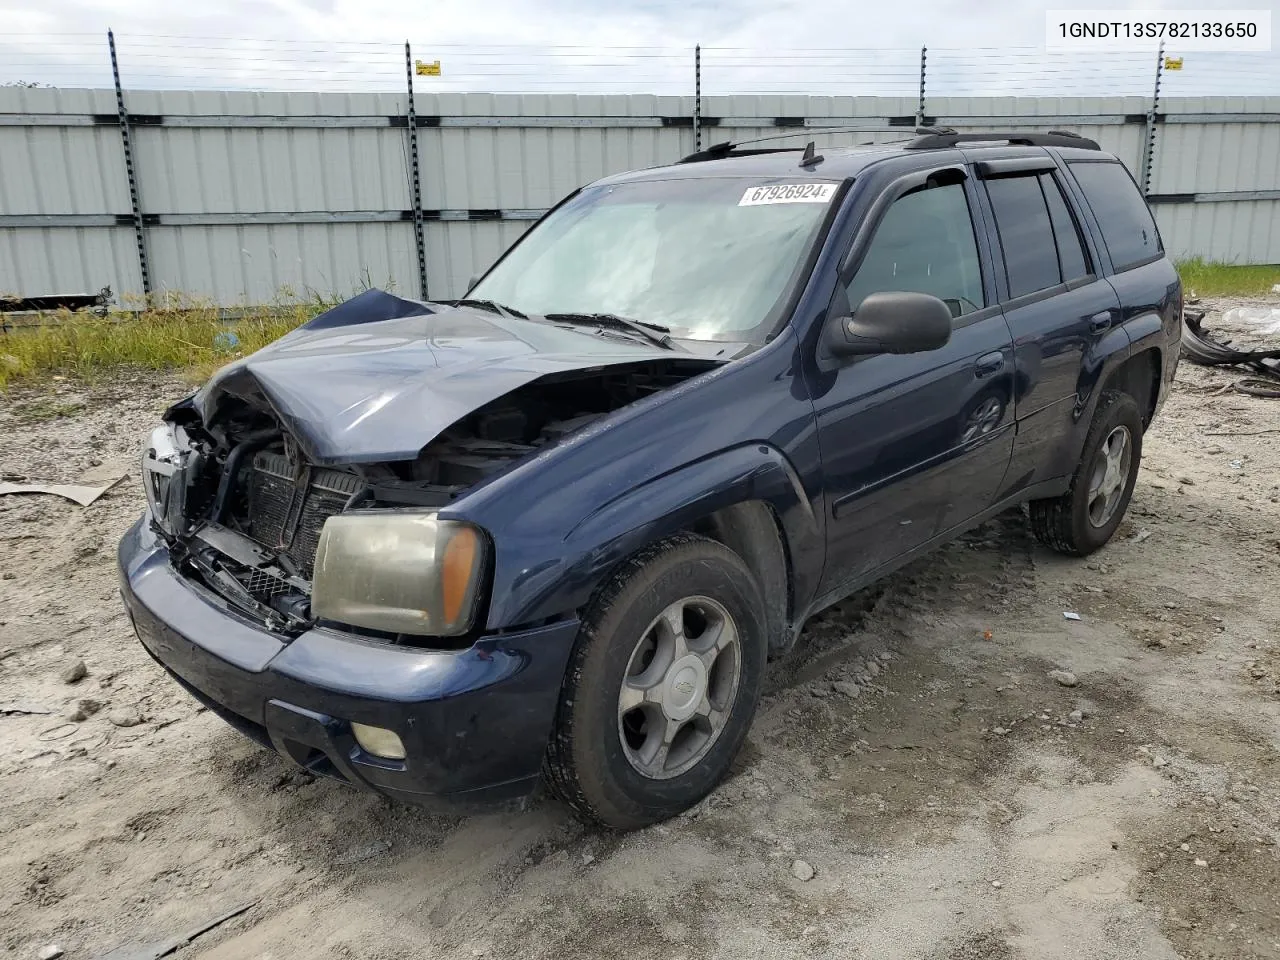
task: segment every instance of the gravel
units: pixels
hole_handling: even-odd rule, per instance
[[[61,671],[60,677],[64,684],[73,684],[78,682],[88,675],[87,667],[83,659],[76,659],[67,663]]]
[[[67,709],[67,718],[74,722],[80,722],[95,714],[101,710],[103,705],[100,701],[89,698],[85,698],[77,701]]]
[[[1067,687],[1074,687],[1078,685],[1078,679],[1074,673],[1064,670],[1053,670],[1048,672],[1047,676],[1060,685]]]
[[[126,728],[136,726],[142,723],[143,719],[137,710],[133,708],[120,708],[109,713],[107,718],[112,725],[119,727]]]

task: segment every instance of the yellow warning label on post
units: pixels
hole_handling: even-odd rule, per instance
[[[441,76],[441,62],[437,60],[431,62],[427,62],[420,60],[415,60],[415,74],[421,76]]]
[[[1171,71],[1179,71],[1183,69],[1183,57],[1170,57],[1166,56],[1164,59],[1164,69]]]

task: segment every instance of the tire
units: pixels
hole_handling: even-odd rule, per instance
[[[1084,444],[1080,461],[1067,492],[1058,498],[1032,501],[1029,505],[1032,532],[1043,544],[1063,554],[1085,557],[1108,542],[1123,519],[1135,485],[1141,457],[1143,426],[1142,417],[1136,402],[1129,394],[1107,390],[1101,396]],[[1104,487],[1114,483],[1115,504],[1100,502],[1096,483],[1101,469],[1106,475],[1106,469],[1099,459],[1105,443],[1111,451],[1118,431],[1125,434],[1129,449],[1122,477],[1104,476]]]
[[[592,600],[586,612],[563,682],[556,724],[543,767],[550,789],[585,819],[613,828],[636,829],[677,815],[706,796],[727,773],[746,736],[757,706],[767,651],[766,619],[759,586],[741,558],[723,544],[698,536],[681,534],[654,544],[627,560]],[[691,706],[691,698],[698,698],[695,715],[679,719]],[[701,669],[689,657],[712,660]],[[643,695],[646,701],[631,707],[634,697]]]

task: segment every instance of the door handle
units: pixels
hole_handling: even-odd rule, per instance
[[[1109,329],[1112,323],[1112,316],[1110,311],[1103,311],[1093,315],[1089,318],[1090,330],[1094,333],[1099,333]]]
[[[999,372],[1003,368],[1005,363],[1003,354],[999,352],[992,352],[978,358],[976,362],[976,376],[979,378],[984,378]]]

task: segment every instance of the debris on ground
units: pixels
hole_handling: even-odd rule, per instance
[[[51,715],[54,711],[35,704],[21,703],[9,703],[7,704],[0,704],[0,715],[9,716],[44,715]]]
[[[792,875],[798,880],[805,882],[813,879],[815,875],[815,869],[806,861],[799,859],[793,861],[791,869]]]
[[[1078,685],[1078,679],[1076,675],[1070,671],[1059,669],[1055,669],[1047,673],[1048,678],[1053,680],[1060,685],[1066,687],[1074,687]]]
[[[172,955],[198,938],[246,912],[256,905],[256,900],[242,905],[223,913],[185,933],[171,938],[145,943],[132,944],[118,947],[100,956],[96,960],[159,960]]]
[[[122,474],[109,482],[95,485],[47,483],[33,483],[18,484],[7,482],[0,482],[0,496],[12,494],[46,494],[58,496],[72,501],[83,507],[88,507],[101,497],[116,484],[126,477]]]

